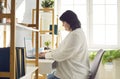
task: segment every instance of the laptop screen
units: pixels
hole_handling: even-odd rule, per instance
[[[24,41],[25,39],[25,43],[26,53],[26,57],[32,59],[36,58],[35,57],[35,48],[32,47],[32,38],[25,38]],[[39,51],[42,52],[44,51],[44,48],[39,48]],[[39,57],[39,59],[45,59],[45,57]]]
[[[26,54],[27,57],[35,57],[35,52],[34,54],[35,51],[33,47],[32,46],[32,38],[25,38],[25,42]]]

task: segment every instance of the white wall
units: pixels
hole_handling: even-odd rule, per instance
[[[16,18],[18,18],[18,21],[26,23],[32,23],[32,8],[33,10],[36,6],[35,7],[36,3],[36,0],[16,0],[16,3],[19,5],[16,5]]]
[[[32,31],[30,30],[25,29],[17,26],[16,31],[16,47],[25,47],[25,38],[31,38],[32,40]]]
[[[35,9],[36,8],[36,0],[16,0],[16,18],[18,18],[18,20],[19,22],[24,22],[24,23],[32,23],[32,9]],[[8,9],[7,9],[7,12],[10,12],[11,7],[10,7],[10,2],[11,2],[11,0],[8,0]],[[41,1],[41,0],[40,1]],[[40,2],[41,3],[41,2]]]

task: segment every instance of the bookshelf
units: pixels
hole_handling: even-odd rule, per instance
[[[16,61],[15,55],[16,57],[15,52],[15,27],[16,29],[15,24],[15,16],[11,16],[14,15],[15,15],[15,0],[12,0],[11,3],[12,7],[11,5],[12,10],[11,8],[11,13],[7,14],[2,14],[1,12],[0,17],[1,18],[11,18],[11,22],[10,26],[11,24],[10,31],[11,29],[11,33],[10,37],[11,35],[10,41],[11,39],[10,44],[11,42],[10,47],[10,72],[0,72],[0,74],[3,74],[1,75],[0,76],[5,77],[9,77],[11,79],[15,79],[16,78],[15,71],[15,59]]]
[[[54,9],[52,8],[44,8],[39,10],[43,12],[43,13],[47,12],[45,13],[50,13],[50,11],[52,15],[51,19],[52,17],[52,30],[43,30],[44,25],[42,25],[42,21],[45,21],[43,20],[42,20],[42,16],[41,14],[41,19],[40,30],[40,34],[45,33],[53,32],[52,33],[52,48],[54,48]],[[40,37],[42,41],[42,36],[40,36]],[[42,46],[42,43],[40,43],[40,46]],[[48,25],[48,27],[49,27],[49,26]]]
[[[23,76],[23,78],[19,78],[21,79],[25,79],[24,78],[25,77],[30,73],[27,72],[33,73],[34,71],[35,73],[36,79],[38,79],[38,52],[39,44],[38,46],[39,40],[39,30],[38,32],[39,28],[39,18],[38,20],[39,16],[39,0],[36,0],[36,18],[37,16],[36,21],[36,23],[34,24],[28,24],[31,26],[29,27],[25,26],[24,24],[24,26],[21,24],[16,24],[15,19],[16,18],[15,15],[15,9],[16,3],[15,5],[16,0],[11,0],[11,4],[9,5],[11,5],[11,9],[10,13],[0,13],[0,19],[3,18],[10,18],[11,22],[9,25],[10,25],[10,33],[11,31],[10,36],[10,71],[8,72],[0,72],[0,77],[8,77],[10,79],[16,79],[16,45],[15,47],[16,43],[16,38],[15,40],[16,36],[16,26],[20,26],[19,27],[34,31],[36,34],[36,43],[35,41],[36,45],[36,56],[35,63],[35,67],[27,67],[27,71],[25,75],[25,76]],[[0,2],[2,1],[6,1],[7,3],[7,0],[0,0]],[[35,27],[35,29],[31,28],[30,27]],[[6,25],[5,23],[4,25]]]
[[[44,45],[43,46],[44,42],[42,41],[43,37],[42,35],[45,35],[47,33],[52,33],[48,35],[51,35],[51,41],[52,47],[51,45],[52,49],[53,49],[57,47],[58,47],[58,41],[57,38],[58,39],[57,34],[55,38],[55,23],[54,21],[55,21],[54,15],[55,17],[54,12],[54,8],[43,8],[39,9],[40,14],[39,12],[39,14],[40,18],[39,16],[40,20],[40,47],[43,47]],[[34,20],[35,17],[34,17],[36,10],[37,9],[33,9],[32,12],[32,23],[36,22]],[[44,14],[48,15],[49,13],[50,17],[50,18],[46,16],[41,15]],[[57,25],[56,29],[57,28],[56,32],[57,31],[58,33],[58,22],[57,22],[56,26]],[[48,18],[48,20],[46,19],[42,19],[44,18]],[[45,22],[49,20],[52,20],[48,22]],[[50,26],[51,24],[51,28],[50,30]],[[45,28],[46,26],[47,28],[48,29]],[[58,19],[56,20],[58,21]],[[47,39],[49,39],[48,37]],[[54,44],[56,43],[56,45]],[[45,24],[47,25],[44,25]],[[56,39],[56,42],[55,41]]]

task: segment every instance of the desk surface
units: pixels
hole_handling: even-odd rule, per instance
[[[56,60],[48,59],[39,59],[39,62],[42,63],[52,63]],[[27,63],[30,63],[31,61],[31,63],[35,61],[35,59],[26,59]]]
[[[39,59],[39,62],[44,63],[53,63],[55,61],[51,59]]]
[[[52,65],[54,61],[55,60],[47,59],[39,59],[39,67],[38,67],[40,75],[41,74],[43,74],[52,73],[50,72],[54,69],[52,69]],[[31,64],[34,65],[35,61],[35,59],[27,59],[27,62],[30,66]]]

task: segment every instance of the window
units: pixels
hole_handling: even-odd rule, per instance
[[[91,37],[90,41],[91,47],[95,48],[96,47],[101,47],[108,48],[113,47],[111,48],[119,46],[117,45],[118,43],[118,31],[117,16],[118,16],[117,11],[117,0],[93,0],[93,4],[92,2],[91,6],[93,8],[89,9],[91,10],[93,14],[92,13],[92,18],[90,19],[93,19],[91,24],[93,24],[89,27],[93,29],[90,29],[90,33]]]
[[[87,41],[88,41],[89,48],[95,49],[100,48],[112,49],[113,48],[119,48],[120,44],[119,46],[120,39],[119,41],[120,38],[118,36],[119,31],[120,31],[118,27],[118,24],[119,20],[118,22],[119,17],[118,19],[119,13],[118,15],[119,10],[118,12],[119,8],[118,6],[119,1],[115,0],[88,0],[90,1],[86,0],[65,0],[67,1],[61,0],[61,5],[57,4],[62,7],[61,8],[60,12],[62,13],[66,10],[72,10],[76,13],[77,13],[78,16],[81,22],[83,30],[84,30],[87,37]]]

